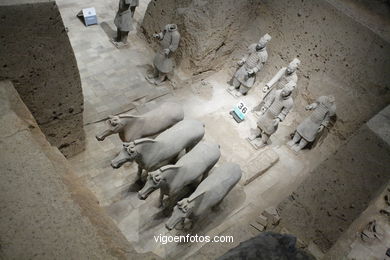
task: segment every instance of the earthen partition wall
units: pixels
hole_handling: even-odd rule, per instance
[[[25,103],[28,107],[51,144],[59,148],[65,156],[71,156],[83,150],[85,136],[83,128],[83,96],[77,63],[57,6],[54,1],[30,1],[25,4],[13,5],[8,1],[0,1],[0,55],[0,80],[11,80]]]

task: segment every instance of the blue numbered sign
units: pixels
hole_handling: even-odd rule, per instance
[[[85,23],[86,26],[93,25],[98,23],[97,20],[96,12],[95,8],[91,7],[92,8],[86,8],[82,9],[82,11]]]
[[[240,101],[234,108],[233,112],[233,116],[236,121],[239,122],[243,121],[244,120],[249,109],[248,108],[244,103],[245,102]]]

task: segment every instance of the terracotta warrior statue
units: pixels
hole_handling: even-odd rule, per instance
[[[116,38],[113,39],[113,42],[118,48],[127,44],[127,39],[129,32],[132,28],[132,17],[133,17],[136,6],[138,6],[139,2],[139,0],[119,0],[119,6],[115,19],[114,18],[114,23],[117,28],[117,34]]]
[[[284,67],[280,69],[270,81],[266,83],[264,89],[263,87],[263,91],[264,95],[262,100],[259,105],[258,105],[252,110],[256,111],[262,107],[263,107],[264,103],[270,95],[271,92],[275,92],[276,90],[281,89],[290,81],[294,82],[296,87],[298,77],[296,71],[298,67],[300,64],[300,60],[296,58],[291,61],[287,67]],[[255,112],[257,113],[255,114],[259,116],[259,112]]]
[[[267,145],[269,139],[272,134],[275,133],[278,128],[279,123],[284,120],[293,106],[293,100],[291,96],[292,91],[295,87],[295,83],[291,81],[287,84],[281,89],[274,92],[265,103],[261,110],[260,116],[257,122],[257,128],[254,134],[248,138],[252,145],[257,149],[261,148]]]
[[[261,70],[263,66],[267,60],[268,56],[266,48],[267,43],[271,40],[271,36],[269,34],[265,34],[264,36],[260,38],[259,42],[253,44],[248,47],[249,51],[247,55],[241,59],[238,63],[239,67],[235,74],[233,78],[232,85],[228,90],[232,93],[234,92],[235,96],[240,97],[238,96],[246,95],[250,88],[254,85],[256,78],[256,73]]]
[[[314,141],[316,137],[324,128],[328,126],[331,116],[335,115],[336,109],[335,98],[332,96],[321,96],[313,103],[305,107],[306,110],[313,110],[312,114],[308,117],[298,126],[293,138],[288,144],[293,150],[297,152],[304,148],[307,144]]]
[[[292,81],[296,84],[298,79],[296,71],[299,65],[300,65],[300,61],[298,58],[294,58],[293,61],[291,61],[287,67],[284,67],[280,69],[277,73],[270,81],[266,83],[264,89],[263,87],[263,92],[266,93],[275,88],[272,87],[277,83],[277,85],[276,89],[282,89],[288,82]]]
[[[178,28],[176,24],[167,24],[162,32],[153,35],[153,37],[159,39],[161,46],[161,50],[156,53],[153,63],[154,63],[154,71],[152,75],[149,75],[145,78],[151,83],[157,85],[161,84],[166,78],[168,73],[172,72],[174,67],[174,61],[173,54],[177,49],[179,44],[180,38],[180,33],[178,32]]]

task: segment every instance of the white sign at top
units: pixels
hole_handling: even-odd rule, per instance
[[[80,11],[77,16],[81,17],[81,12],[86,26],[97,24],[97,20],[96,11],[94,7],[90,7],[92,8],[85,8]]]
[[[96,11],[94,7],[90,7],[92,8],[86,8],[82,9],[83,15],[85,17],[97,16],[96,15]]]

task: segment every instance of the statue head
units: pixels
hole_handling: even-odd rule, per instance
[[[267,43],[273,38],[268,34],[264,34],[266,35],[262,36],[256,46],[256,50],[258,51],[266,47]]]
[[[333,104],[334,102],[335,104],[335,97],[333,95],[329,95],[328,97],[328,101]]]
[[[296,71],[296,70],[300,64],[300,60],[298,58],[294,58],[293,61],[290,62],[286,70],[287,73],[290,74],[291,74]]]
[[[124,125],[122,121],[119,116],[114,116],[110,115],[106,121],[106,124],[108,128],[99,134],[96,135],[96,139],[99,141],[103,141],[107,136],[120,132],[123,129]]]
[[[177,224],[181,222],[183,223],[185,219],[189,217],[192,212],[192,206],[189,205],[188,198],[187,198],[178,202],[176,206],[174,207],[173,212],[171,216],[165,226],[168,230],[172,230]]]
[[[146,182],[144,186],[138,193],[138,197],[143,200],[147,198],[152,192],[160,187],[161,187],[162,182],[166,182],[170,180],[171,174],[176,174],[176,170],[177,170],[182,167],[175,165],[167,165],[162,167],[158,170],[153,172],[148,173],[147,181]]]
[[[123,145],[122,149],[118,155],[111,161],[111,166],[114,168],[119,168],[125,163],[129,161],[134,161],[139,155],[136,149],[136,146],[134,142],[129,142],[131,143],[123,143]]]
[[[123,131],[126,125],[130,123],[129,120],[139,118],[143,116],[129,115],[122,115],[116,116],[110,115],[106,121],[106,124],[108,128],[99,134],[96,135],[96,139],[99,141],[103,141],[107,136],[114,134],[119,133]]]
[[[162,178],[161,173],[162,173],[160,169],[158,170],[153,172],[149,172],[148,175],[147,180],[144,186],[138,193],[138,198],[142,200],[144,200],[154,191],[160,187],[160,185]]]
[[[324,103],[326,106],[330,108],[331,107],[334,105],[335,105],[335,97],[332,95],[328,95],[330,96],[325,96]]]
[[[178,28],[176,24],[168,24],[165,26],[165,30],[171,32],[177,30],[177,28]]]
[[[282,89],[281,93],[282,97],[286,98],[290,96],[291,95],[293,90],[295,89],[296,85],[296,83],[292,81],[291,81],[287,83]]]
[[[142,155],[150,152],[154,149],[148,145],[154,145],[152,144],[157,143],[157,141],[149,138],[142,138],[128,143],[123,143],[123,146],[121,151],[111,162],[112,167],[114,168],[118,168],[122,166],[125,162],[137,160],[142,160],[143,156]]]
[[[138,153],[136,148],[136,144],[135,142],[132,142],[128,143],[124,143],[123,146],[129,155],[133,160],[137,157]]]

